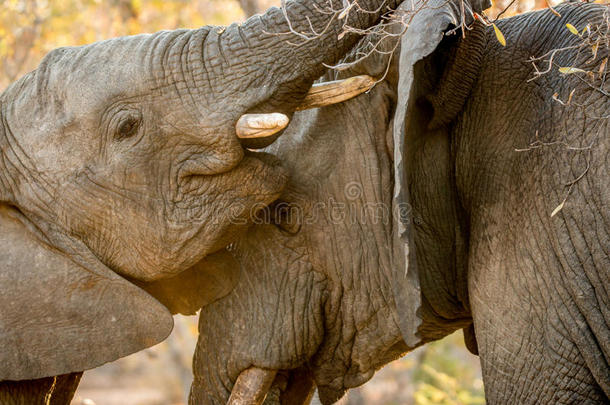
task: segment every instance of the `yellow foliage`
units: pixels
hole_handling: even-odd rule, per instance
[[[582,69],[574,67],[561,67],[558,69],[560,73],[566,74],[581,73],[585,73],[586,71]]]
[[[433,380],[433,384],[424,382],[420,383],[417,390],[414,395],[416,405],[474,405],[485,404],[485,400],[484,395],[474,392],[463,386],[458,382],[457,378],[437,370],[426,364],[422,364],[422,370]]]
[[[495,34],[498,41],[502,46],[506,46],[506,41],[504,36],[500,30],[496,25],[497,24],[492,24],[494,29]]]
[[[570,23],[566,24],[567,29],[573,34],[578,36],[579,35],[579,31],[571,24]]]

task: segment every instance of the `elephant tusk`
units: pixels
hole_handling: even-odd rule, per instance
[[[268,137],[278,132],[286,127],[289,123],[289,119],[286,115],[279,113],[269,113],[267,114],[245,114],[240,117],[236,124],[236,133],[238,137],[243,139],[262,138]]]
[[[328,82],[324,83],[314,84],[300,105],[296,109],[297,111],[327,106],[347,100],[369,90],[377,82],[373,77],[366,75],[362,75],[352,77],[347,79]]]
[[[369,90],[377,81],[372,77],[367,75],[361,75],[346,79],[317,84],[313,85],[301,104],[294,110],[297,111],[327,106],[345,101]],[[272,136],[286,127],[290,121],[288,117],[281,113],[268,113],[266,114],[245,114],[240,117],[236,124],[236,133],[239,138],[246,139],[266,138]]]
[[[262,404],[274,380],[276,374],[276,370],[270,370],[254,367],[250,367],[240,373],[233,388],[229,399],[226,405],[258,405]]]

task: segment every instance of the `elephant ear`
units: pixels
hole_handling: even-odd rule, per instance
[[[101,264],[88,268],[40,240],[25,224],[20,213],[13,208],[0,203],[0,380],[16,380],[35,379],[89,369],[153,345],[165,339],[173,327],[173,320],[167,309],[141,289],[122,278]]]
[[[452,1],[442,0],[427,0],[427,4],[413,18],[401,40],[399,64],[398,95],[393,131],[394,155],[394,183],[393,210],[394,216],[392,256],[392,273],[395,302],[399,316],[399,326],[408,347],[415,347],[423,341],[417,334],[421,321],[419,311],[421,307],[421,292],[412,229],[412,209],[410,203],[408,183],[408,132],[407,128],[412,121],[418,121],[418,80],[431,80],[423,76],[427,72],[418,72],[417,63],[432,54],[439,46],[449,28],[457,26],[462,19],[461,9],[465,12],[464,20],[468,23],[473,17],[473,11],[478,12],[490,6],[489,0]],[[427,117],[424,125],[414,125],[415,128],[426,128],[429,124],[442,125],[444,120],[436,117],[431,120]],[[411,2],[403,2],[401,8],[408,13],[413,6]],[[436,100],[430,100],[433,104],[442,102],[440,97]],[[422,3],[416,3],[413,9],[418,9]]]

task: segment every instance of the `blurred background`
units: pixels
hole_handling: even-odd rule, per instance
[[[113,37],[176,28],[194,28],[204,25],[224,25],[241,21],[274,5],[279,5],[280,0],[0,0],[0,91],[27,72],[35,68],[45,54],[56,47],[79,45]],[[416,350],[378,372],[373,379],[364,386],[350,391],[341,401],[341,405],[442,404],[485,404],[483,385],[478,357],[471,355],[464,346],[461,331],[442,340]],[[156,346],[85,373],[72,405],[185,405],[191,381],[191,360],[197,337],[197,317],[177,316],[174,331],[168,340]],[[507,8],[502,17],[548,6],[546,0],[497,0],[486,14],[493,18]]]

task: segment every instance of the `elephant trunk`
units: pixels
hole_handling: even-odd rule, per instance
[[[152,66],[158,88],[174,90],[178,98],[186,100],[196,127],[202,113],[206,114],[205,120],[217,123],[215,130],[224,145],[215,144],[216,150],[234,151],[231,157],[222,156],[228,163],[222,166],[224,171],[232,167],[243,158],[240,147],[261,148],[271,143],[288,123],[288,116],[297,109],[326,105],[318,99],[327,97],[335,103],[368,90],[374,81],[367,78],[353,81],[347,86],[337,86],[315,90],[311,97],[306,97],[314,81],[326,71],[324,64],[334,64],[354,46],[362,35],[353,33],[344,33],[344,27],[348,26],[355,30],[364,30],[379,21],[383,13],[398,5],[402,0],[362,0],[350,2],[344,8],[342,0],[295,0],[286,3],[283,9],[273,8],[263,15],[252,17],[241,25],[235,24],[228,27],[205,27],[194,30],[178,30],[160,33],[145,40],[141,48],[155,60],[142,59],[142,66]],[[279,113],[274,115],[256,116],[256,114]]]
[[[296,0],[285,3],[284,9],[272,8],[263,15],[254,16],[241,25],[234,24],[224,29],[211,30],[203,47],[206,66],[214,65],[224,73],[231,72],[235,79],[229,85],[231,95],[238,95],[239,102],[248,102],[248,109],[260,112],[292,112],[298,107],[314,81],[326,71],[324,64],[335,64],[353,47],[361,36],[353,33],[344,34],[344,25],[359,30],[367,29],[379,21],[382,14],[399,5],[402,0],[361,0],[347,11],[342,0]],[[367,13],[361,10],[375,10]],[[210,56],[215,59],[210,64]]]

